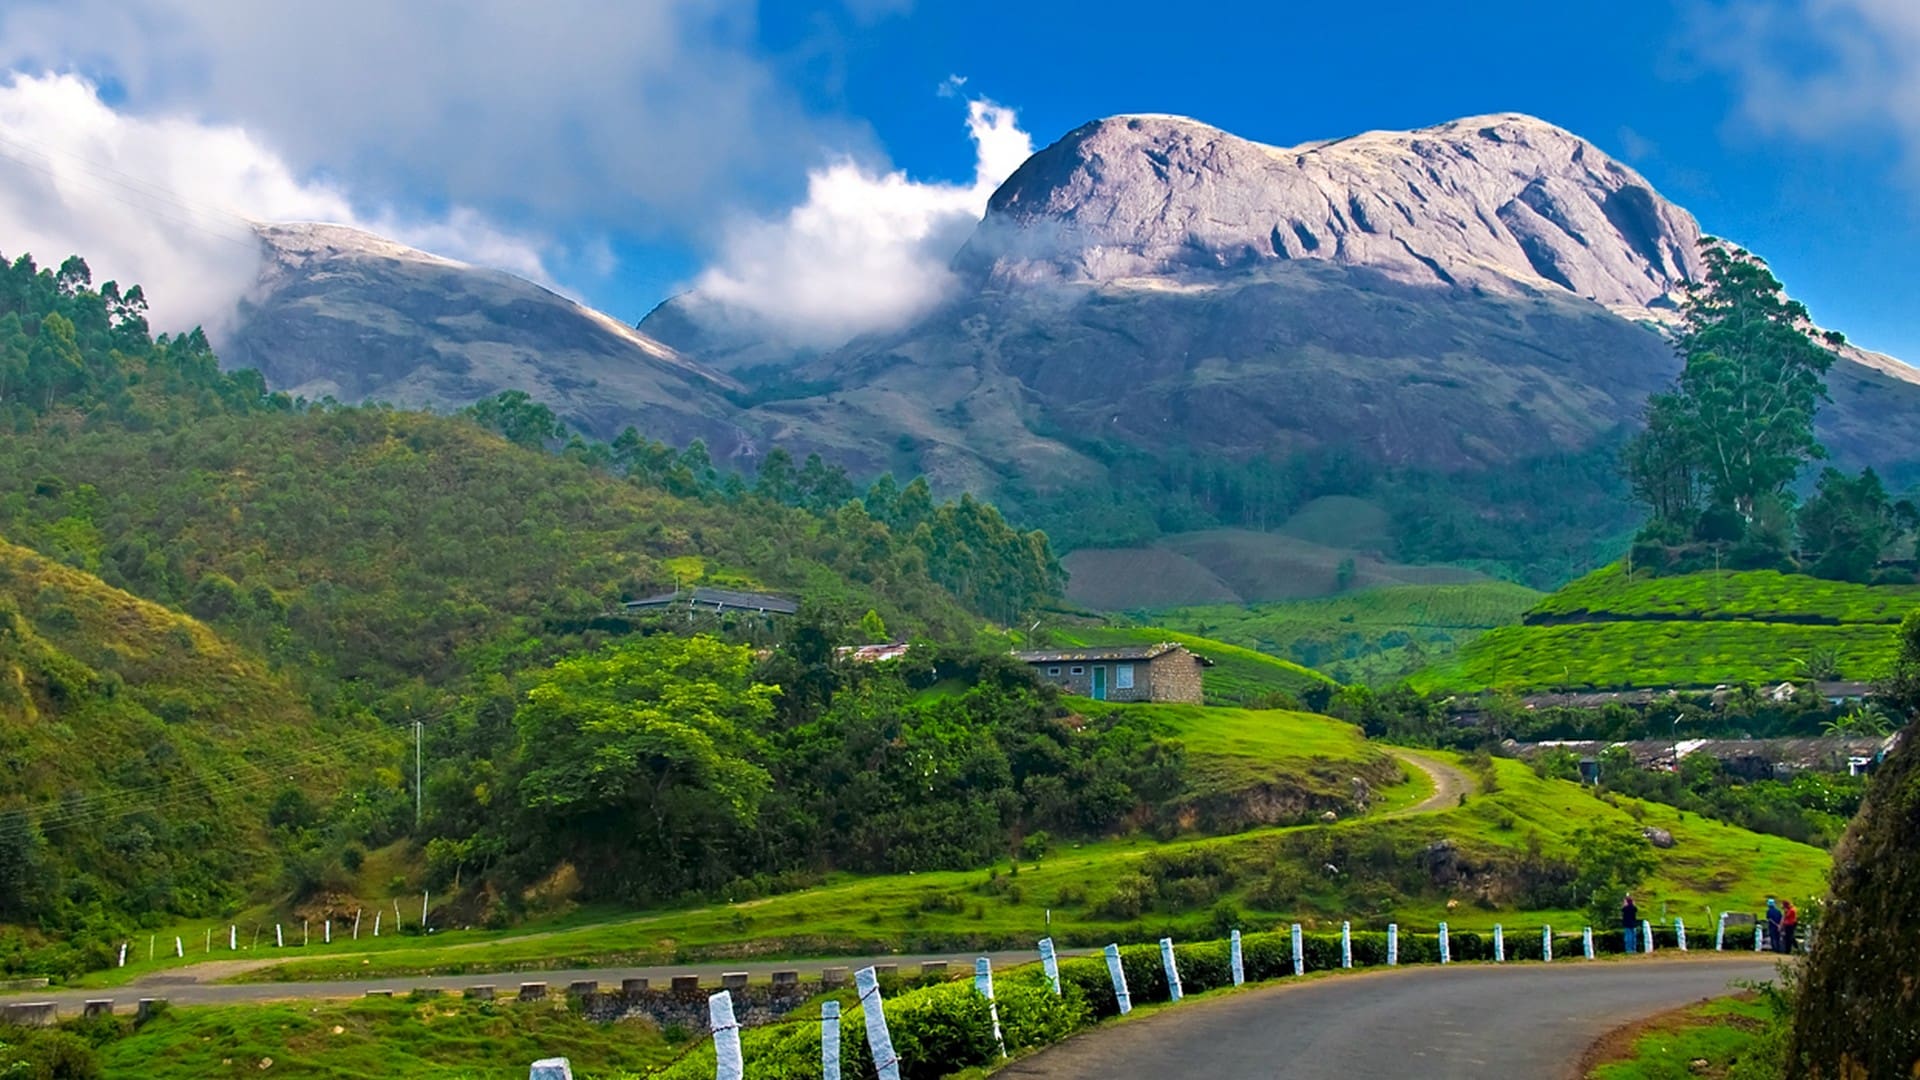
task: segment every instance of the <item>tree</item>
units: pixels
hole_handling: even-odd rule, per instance
[[[1704,281],[1689,284],[1684,306],[1685,328],[1675,344],[1685,367],[1672,389],[1649,398],[1646,428],[1628,450],[1627,469],[1635,494],[1657,517],[1672,520],[1693,510],[1697,494],[1704,493],[1710,508],[1722,508],[1750,524],[1761,500],[1782,496],[1805,462],[1825,456],[1813,432],[1813,416],[1820,402],[1827,399],[1824,377],[1843,338],[1830,332],[1810,337],[1811,320],[1804,306],[1785,297],[1783,287],[1759,258],[1724,241],[1703,237],[1702,250],[1707,269]]]
[[[1829,468],[1822,470],[1815,495],[1802,508],[1798,517],[1803,559],[1814,574],[1826,578],[1864,583],[1870,580],[1883,550],[1893,539],[1896,529],[1890,500],[1879,478],[1870,467],[1851,479],[1839,470]]]
[[[883,643],[890,640],[887,628],[881,616],[874,609],[869,609],[861,619],[859,624],[862,635],[871,643]]]
[[[760,735],[771,718],[774,687],[752,681],[753,652],[706,637],[678,638],[661,634],[559,662],[533,686],[515,716],[522,771],[517,787],[527,830],[575,860],[583,876],[607,892],[635,899],[675,895],[689,888],[718,886],[731,874],[725,854],[726,838],[752,821],[770,780],[756,759]]]
[[[1629,827],[1611,824],[1597,824],[1576,829],[1570,838],[1574,851],[1575,877],[1573,885],[1575,903],[1583,906],[1596,924],[1607,925],[1617,916],[1623,897],[1655,870],[1658,864],[1650,844],[1639,832]]]
[[[551,441],[563,438],[567,431],[548,406],[534,400],[525,391],[512,390],[478,401],[464,412],[485,427],[498,433],[514,444],[533,449],[542,449]]]

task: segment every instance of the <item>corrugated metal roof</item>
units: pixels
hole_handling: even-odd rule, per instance
[[[683,605],[720,610],[736,610],[788,615],[796,614],[799,609],[798,602],[773,595],[700,587],[694,589],[664,593],[636,600],[627,601],[623,606],[628,610]]]
[[[1163,642],[1154,644],[1017,652],[1013,654],[1017,659],[1030,664],[1109,661],[1150,660],[1181,647],[1176,643]]]

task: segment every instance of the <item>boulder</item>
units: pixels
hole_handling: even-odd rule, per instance
[[[1642,829],[1642,835],[1655,847],[1661,849],[1672,849],[1676,843],[1675,839],[1670,831],[1655,827],[1647,827]]]

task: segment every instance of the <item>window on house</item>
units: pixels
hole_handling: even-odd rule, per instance
[[[1115,666],[1115,688],[1122,690],[1134,689],[1134,665],[1130,663],[1120,663]]]
[[[1061,667],[1056,665],[1054,666],[1049,666],[1046,671],[1046,674],[1051,677],[1058,677],[1061,673]]]
[[[1085,668],[1082,666],[1073,666],[1070,670],[1070,674],[1075,675],[1081,675],[1085,673]]]

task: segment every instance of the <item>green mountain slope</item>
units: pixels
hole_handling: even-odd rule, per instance
[[[195,620],[108,587],[99,579],[0,541],[0,923],[32,922],[65,938],[64,949],[35,952],[40,935],[0,934],[0,964],[58,970],[101,963],[134,919],[145,914],[215,915],[248,900],[274,882],[282,857],[267,828],[273,806],[292,807],[345,792],[398,739],[363,717],[318,717],[288,685]]]
[[[1418,690],[1464,693],[1484,689],[1539,690],[1692,687],[1814,679],[1868,680],[1879,677],[1895,658],[1894,622],[1920,606],[1920,587],[1855,585],[1769,571],[1699,573],[1655,578],[1628,575],[1622,567],[1609,566],[1575,582],[1537,604],[1520,625],[1489,631],[1448,661],[1421,672],[1410,680]]]

